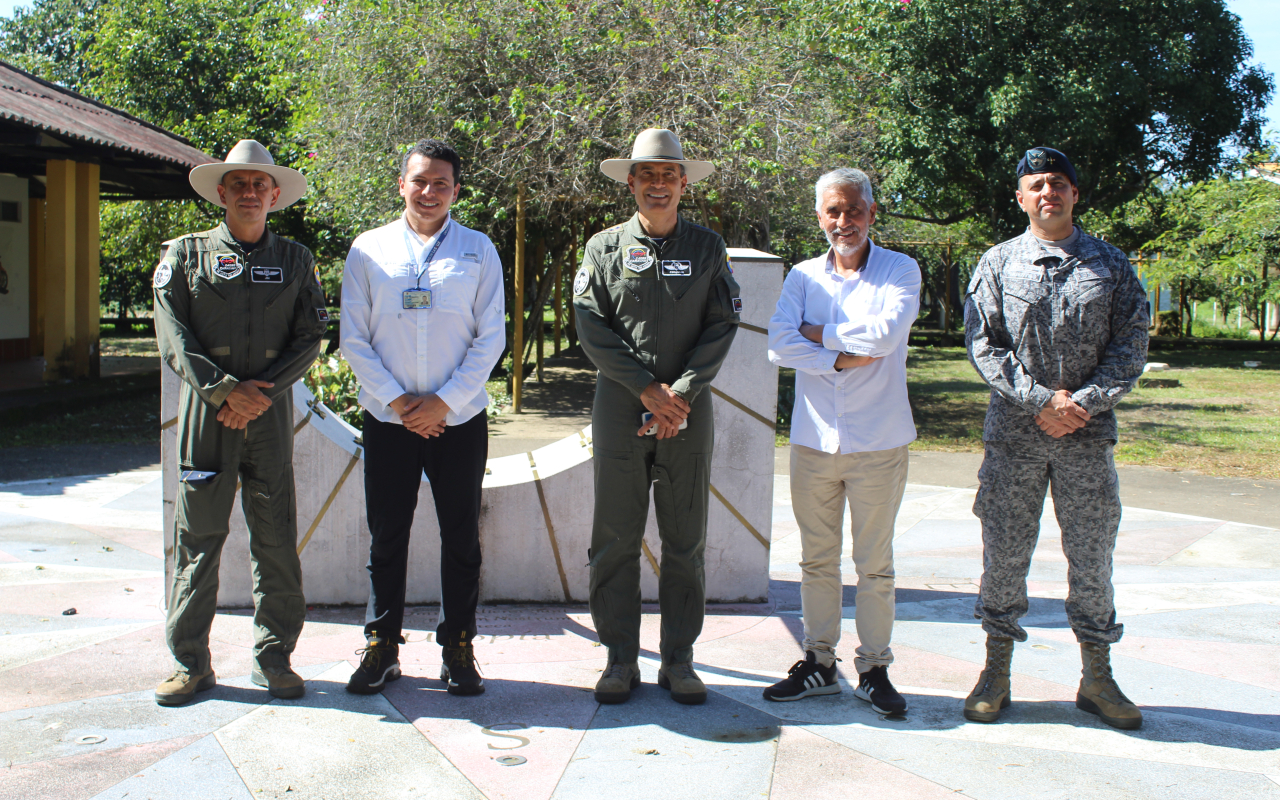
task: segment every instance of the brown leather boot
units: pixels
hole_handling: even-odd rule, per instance
[[[1077,708],[1098,716],[1106,723],[1119,729],[1138,729],[1142,723],[1142,714],[1138,707],[1123,694],[1112,676],[1109,654],[1109,645],[1081,641],[1082,677],[1076,700]]]
[[[1012,639],[1000,638],[988,635],[986,642],[987,659],[986,664],[974,688],[965,701],[963,715],[968,720],[988,723],[997,721],[1003,709],[1010,705],[1010,680],[1011,662],[1014,643]]]

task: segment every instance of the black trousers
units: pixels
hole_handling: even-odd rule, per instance
[[[365,493],[371,544],[369,563],[370,589],[365,628],[366,637],[399,639],[403,625],[410,534],[423,472],[430,483],[441,534],[442,617],[436,632],[441,645],[454,645],[475,638],[481,556],[479,529],[481,490],[488,453],[486,412],[482,412],[461,425],[447,427],[439,437],[424,438],[395,423],[383,423],[365,412],[363,438],[365,449]]]

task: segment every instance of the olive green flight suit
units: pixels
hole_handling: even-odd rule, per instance
[[[161,355],[183,381],[177,425],[179,469],[217,472],[208,483],[180,482],[176,499],[174,576],[169,601],[167,639],[180,671],[199,674],[210,669],[208,639],[216,608],[220,557],[239,478],[242,505],[248,525],[254,584],[255,659],[260,668],[287,666],[305,619],[301,569],[296,547],[297,531],[292,456],[292,384],[304,375],[316,359],[328,318],[312,255],[304,246],[269,233],[247,256],[224,224],[212,230],[183,236],[172,243],[156,271],[154,282],[156,332]],[[272,406],[243,430],[228,429],[215,418],[226,397],[241,380],[271,380],[275,387],[262,390],[272,399]]]
[[[595,503],[590,560],[590,608],[600,641],[609,648],[609,663],[632,663],[638,658],[641,603],[639,558],[652,486],[662,549],[660,566],[661,654],[666,663],[690,662],[705,612],[704,558],[713,436],[713,416],[710,392],[704,392],[716,375],[738,330],[739,289],[729,266],[725,244],[718,234],[680,218],[673,234],[658,245],[645,234],[637,217],[593,236],[585,248],[584,264],[575,277],[573,300],[581,346],[599,371],[592,415],[595,480]],[[636,435],[645,409],[639,395],[654,380],[668,385],[691,405],[687,428],[668,440]]]

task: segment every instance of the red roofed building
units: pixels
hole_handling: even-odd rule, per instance
[[[215,160],[182,138],[148,122],[41,79],[0,60],[0,362],[44,356],[46,378],[97,377],[99,326],[99,200],[196,198],[186,178],[192,167]]]

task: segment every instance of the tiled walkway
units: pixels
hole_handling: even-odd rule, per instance
[[[159,474],[145,472],[0,486],[0,798],[511,798],[698,798],[1026,798],[1280,798],[1280,530],[1127,508],[1117,553],[1117,602],[1127,636],[1112,650],[1119,684],[1144,710],[1147,724],[1138,732],[1118,732],[1073,707],[1080,659],[1063,611],[1066,567],[1049,514],[1031,578],[1030,639],[1015,652],[1014,703],[998,725],[965,723],[959,710],[983,659],[982,634],[971,613],[982,561],[971,490],[910,485],[897,537],[898,609],[892,676],[911,706],[904,720],[882,719],[847,689],[840,695],[775,705],[759,696],[800,654],[798,540],[784,475],[777,478],[771,606],[712,607],[695,657],[712,694],[702,707],[677,706],[655,685],[657,616],[645,617],[644,685],[625,706],[598,706],[590,691],[605,659],[582,607],[494,607],[483,609],[478,650],[489,692],[477,698],[451,698],[437,679],[440,649],[431,642],[436,610],[416,609],[409,618],[411,644],[401,650],[406,675],[382,696],[354,697],[342,690],[361,642],[359,609],[314,609],[293,662],[309,680],[305,698],[278,702],[248,681],[251,620],[242,612],[218,615],[213,634],[218,687],[184,708],[161,708],[151,699],[154,686],[170,672],[163,634]],[[846,588],[846,655],[854,649],[852,586]]]

